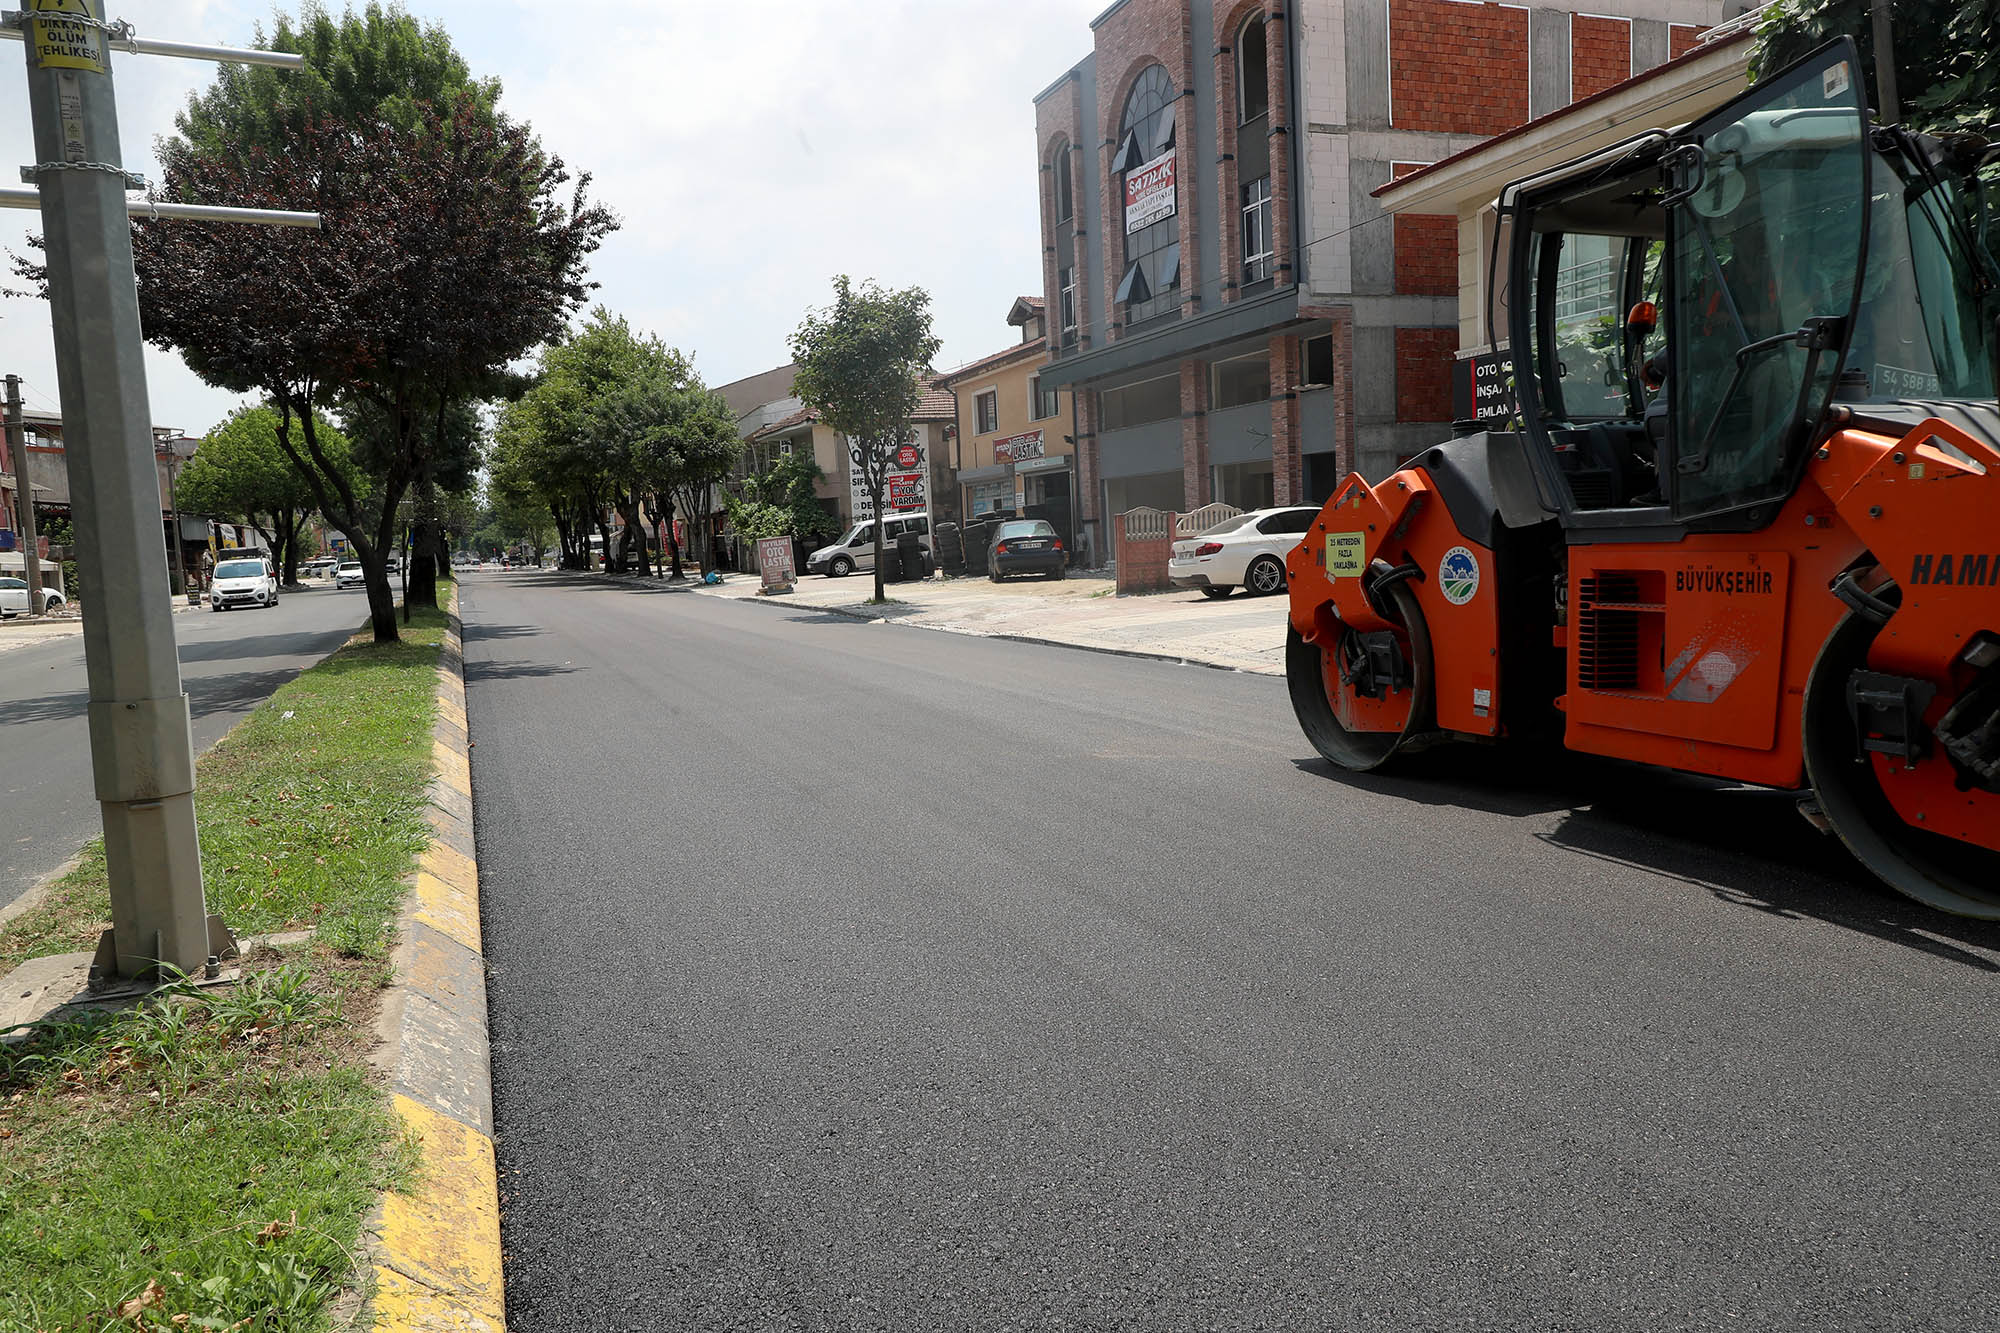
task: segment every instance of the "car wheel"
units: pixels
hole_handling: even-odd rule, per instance
[[[1274,557],[1266,555],[1255,559],[1246,571],[1244,587],[1253,595],[1271,595],[1283,590],[1287,584],[1283,565]]]
[[[828,563],[828,576],[837,578],[847,576],[853,571],[854,567],[852,560],[844,556],[839,556]]]
[[[1057,566],[1045,575],[1045,579],[1049,581],[1063,581],[1066,577],[1066,572],[1065,568],[1061,566]]]
[[[1203,595],[1211,599],[1219,600],[1229,597],[1234,590],[1234,585],[1222,585],[1220,586],[1207,586],[1200,589]]]

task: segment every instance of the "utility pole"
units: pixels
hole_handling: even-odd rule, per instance
[[[1891,0],[1872,0],[1872,31],[1877,80],[1880,123],[1895,124],[1901,121],[1896,76]]]
[[[128,25],[104,23],[100,0],[26,0],[26,11],[0,18],[0,35],[24,39],[36,163],[23,173],[36,184],[45,237],[47,283],[79,563],[88,590],[84,630],[93,775],[103,823],[113,927],[100,941],[91,981],[155,978],[168,969],[200,975],[231,947],[227,930],[206,911],[193,797],[194,769],[188,698],[182,688],[167,575],[126,191],[144,186],[123,169],[109,45],[139,50]],[[297,67],[300,57],[149,42],[157,53]],[[317,217],[240,210],[236,218],[317,226]]]
[[[169,505],[171,529],[171,536],[168,546],[172,559],[172,568],[176,582],[182,593],[187,594],[191,591],[188,584],[181,538],[180,522],[177,499],[177,477],[178,457],[171,438],[164,441],[166,466],[169,486]]]
[[[6,447],[15,469],[19,513],[17,527],[23,548],[24,578],[27,590],[27,615],[32,618],[41,615],[42,590],[38,532],[25,442],[24,415],[20,394],[20,377],[10,374],[5,377],[6,393]]]

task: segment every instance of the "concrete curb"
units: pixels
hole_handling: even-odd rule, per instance
[[[422,1144],[421,1177],[409,1192],[387,1194],[368,1221],[376,1289],[371,1302],[372,1326],[387,1333],[476,1330],[497,1333],[505,1329],[500,1217],[493,1141],[490,1066],[460,620],[453,584],[449,622],[439,660],[430,811],[432,838],[412,879],[392,960],[396,979],[385,994],[376,1057],[406,1131]]]

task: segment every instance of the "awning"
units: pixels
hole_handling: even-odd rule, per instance
[[[1014,464],[1003,463],[985,467],[959,470],[955,475],[960,483],[975,483],[1002,479],[1012,476]]]

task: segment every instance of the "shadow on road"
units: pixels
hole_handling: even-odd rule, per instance
[[[0,703],[0,725],[53,721],[86,716],[88,697],[87,691],[74,691]]]
[[[292,632],[221,638],[210,641],[179,645],[179,659],[183,664],[208,661],[257,658],[296,654],[316,646],[315,641],[338,643],[355,632],[352,626],[327,629],[301,629]]]
[[[474,642],[532,637],[545,633],[540,627],[528,625],[467,625],[464,635],[465,642]]]
[[[498,577],[505,586],[520,588],[564,588],[649,595],[690,592],[698,585],[692,577],[676,583],[646,575],[608,575],[576,571],[545,570],[537,571],[508,572]]]
[[[544,678],[575,673],[581,669],[567,665],[525,662],[478,662],[466,661],[465,676],[468,683],[509,680]]]
[[[1870,875],[1835,837],[1818,832],[1797,813],[1795,795],[1559,752],[1523,757],[1507,751],[1444,747],[1412,756],[1391,775],[1348,773],[1319,758],[1293,761],[1299,768],[1348,786],[1436,806],[1475,810],[1516,818],[1553,814],[1561,816],[1553,830],[1534,835],[1543,843],[1587,860],[1634,868],[1700,889],[1722,902],[1779,917],[1822,921],[1986,972],[2000,972],[2000,965],[1977,950],[2000,952],[2000,924],[1950,916],[1903,899]]]

